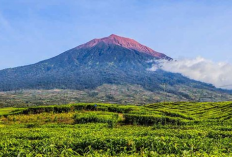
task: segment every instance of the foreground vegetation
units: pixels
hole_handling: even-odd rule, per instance
[[[231,140],[232,136],[232,102],[210,103],[192,103],[183,102],[179,103],[159,103],[142,106],[106,104],[83,103],[67,105],[51,106],[45,106],[26,108],[0,108],[0,156],[12,157],[17,156],[119,156],[199,156],[232,156],[232,144]]]

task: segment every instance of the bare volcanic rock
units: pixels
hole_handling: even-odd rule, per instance
[[[78,46],[77,49],[86,48],[94,47],[95,46],[100,43],[104,43],[108,45],[117,45],[131,50],[135,50],[140,52],[143,53],[156,57],[158,59],[167,59],[171,60],[171,58],[167,56],[166,55],[155,51],[148,47],[143,45],[132,39],[123,37],[121,37],[113,34],[108,37],[103,38],[99,39],[94,39],[85,44]]]

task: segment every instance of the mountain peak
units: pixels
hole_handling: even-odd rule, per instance
[[[112,34],[109,36],[102,39],[113,39],[123,41],[133,40],[133,39],[122,37],[115,34]]]
[[[123,47],[127,49],[134,50],[138,51],[142,53],[145,53],[154,57],[159,58],[165,58],[170,60],[172,58],[170,58],[163,54],[155,51],[148,47],[141,44],[134,40],[129,38],[123,37],[113,34],[110,35],[110,36],[98,39],[94,39],[84,44],[77,47],[78,49],[83,48],[90,48],[95,46],[99,44],[99,43],[103,43],[107,45],[115,45]]]
[[[113,38],[117,37],[121,37],[120,36],[113,34],[112,33],[109,37]]]

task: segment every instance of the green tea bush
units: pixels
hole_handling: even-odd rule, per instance
[[[86,113],[82,114],[75,114],[73,118],[74,118],[74,124],[78,124],[93,123],[108,123],[108,126],[112,128],[115,126],[118,120],[118,115],[116,114],[107,114],[103,115],[105,114],[93,113]]]
[[[173,112],[165,110],[159,110],[159,111],[167,116],[175,117],[179,117],[184,119],[193,120],[195,119],[191,117],[181,113],[177,112]]]
[[[35,107],[29,108],[25,110],[22,111],[23,114],[37,114],[45,112],[54,112],[54,107],[52,106],[42,106],[40,107]]]
[[[99,103],[96,107],[94,103],[84,103],[68,105],[62,105],[36,107],[20,109],[21,114],[18,114],[15,108],[0,110],[3,116],[0,119],[0,156],[7,157],[25,156],[29,157],[40,156],[101,156],[105,157],[114,156],[180,156],[232,156],[232,145],[231,141],[232,135],[231,106],[231,102],[213,103],[192,103],[184,102],[182,103],[160,103],[142,106],[135,106],[131,105],[125,106],[113,104],[107,104]],[[23,112],[29,115],[22,115]],[[16,115],[11,115],[14,111]]]
[[[141,125],[150,125],[159,124],[166,125],[164,124],[181,125],[185,124],[187,123],[179,118],[170,117],[157,115],[138,115],[130,114],[126,114],[124,115],[125,121],[125,123],[128,124],[133,124],[135,123]]]
[[[33,128],[41,126],[37,123],[29,123],[24,126],[27,128]]]

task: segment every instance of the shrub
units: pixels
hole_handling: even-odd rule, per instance
[[[116,114],[109,114],[103,115],[95,113],[89,113],[85,114],[75,114],[73,118],[74,118],[74,123],[77,124],[94,123],[108,123],[108,125],[111,129],[112,128],[117,124],[118,119],[118,115]]]
[[[37,123],[29,123],[24,126],[27,128],[33,128],[41,126]]]
[[[166,124],[179,125],[184,124],[186,123],[179,118],[170,117],[157,115],[140,115],[130,114],[126,114],[124,115],[125,121],[125,123],[128,124],[133,124],[135,123],[139,125],[149,125],[160,124],[164,125]]]

